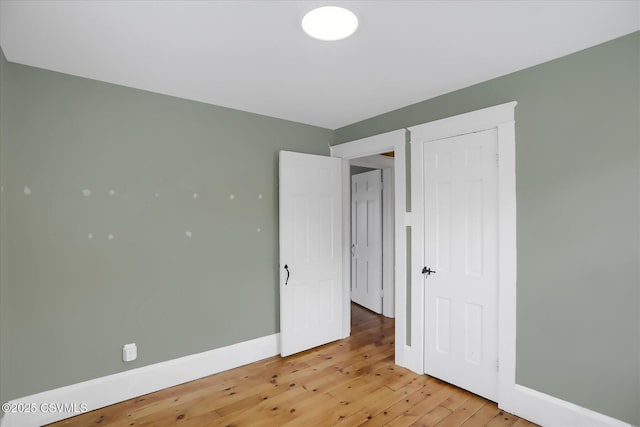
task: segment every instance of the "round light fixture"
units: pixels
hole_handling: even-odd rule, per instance
[[[325,6],[311,10],[302,18],[302,28],[308,35],[314,38],[325,41],[331,41],[340,40],[348,37],[354,33],[358,27],[358,19],[354,13],[347,9],[335,6]]]

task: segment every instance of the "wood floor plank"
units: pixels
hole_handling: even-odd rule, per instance
[[[452,412],[452,414],[437,424],[438,427],[456,427],[461,425],[483,407],[487,402],[486,400],[478,396],[470,394],[469,399],[465,401],[462,405]]]
[[[426,414],[432,411],[436,408],[450,396],[452,395],[455,390],[452,386],[440,388],[433,393],[426,393],[425,398],[420,400],[414,405],[406,410],[398,417],[391,422],[388,426],[401,427],[408,427],[412,425]]]
[[[445,407],[440,405],[435,408],[420,418],[414,423],[410,426],[415,427],[430,427],[434,426],[444,419],[451,415],[452,411]]]
[[[237,426],[241,425],[254,426],[259,424],[275,425],[269,423],[272,419],[281,414],[287,406],[289,401],[299,401],[303,394],[309,393],[300,387],[293,387],[284,392],[268,398],[260,402],[248,409],[236,411],[225,416],[220,420],[227,425],[232,425]]]
[[[452,412],[454,411],[464,404],[471,397],[470,393],[464,390],[460,389],[456,389],[452,395],[444,402],[443,401],[442,406],[448,409]]]
[[[268,424],[266,425],[291,426],[307,426],[316,419],[324,419],[327,407],[333,407],[337,405],[336,399],[324,393],[314,393],[313,396],[298,402],[288,402],[286,407],[278,417],[273,419],[274,424]]]
[[[460,426],[469,427],[483,427],[487,425],[500,411],[497,407],[494,402],[487,402],[475,413],[464,422]]]
[[[377,315],[352,303],[352,332],[351,337],[284,358],[277,356],[123,402],[52,424],[56,426],[114,426],[251,427],[324,427],[328,426],[351,427],[359,426],[422,427],[479,427],[529,427],[535,425],[498,409],[495,403],[426,375],[418,375],[394,364],[394,320]]]
[[[408,410],[408,413],[420,417],[434,409],[442,404],[448,397],[452,395],[455,390],[455,388],[451,386],[447,386],[439,389],[435,392],[428,395],[422,400]]]
[[[511,426],[517,421],[517,417],[503,411],[500,411],[492,420],[487,423],[486,427],[504,427]]]
[[[354,422],[342,424],[346,419],[358,419],[361,421],[355,421],[355,425],[359,425],[367,419],[367,415],[363,415],[358,418],[355,414],[370,406],[375,402],[382,401],[387,401],[393,398],[395,392],[387,387],[381,386],[372,392],[358,397],[353,400],[348,400],[340,401],[338,405],[334,408],[330,409],[324,413],[322,418],[312,422],[309,427],[328,425],[335,425],[337,424],[345,426],[354,424]]]
[[[440,389],[439,384],[433,381],[427,383],[424,387],[400,400],[399,401],[378,413],[373,415],[364,425],[371,427],[382,426],[386,425],[410,410],[414,406]]]
[[[367,422],[385,410],[423,388],[430,379],[425,376],[416,376],[414,381],[408,384],[405,388],[395,391],[385,386],[391,392],[385,399],[373,400],[371,404],[366,405],[363,409],[353,413],[352,415],[340,420],[336,425],[343,427],[358,426]]]

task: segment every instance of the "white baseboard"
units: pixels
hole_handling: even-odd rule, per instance
[[[501,409],[540,425],[548,427],[632,427],[627,423],[591,410],[520,385],[516,384],[513,389],[513,393],[510,397],[508,406],[499,404]]]
[[[248,341],[131,370],[59,388],[13,400],[9,404],[15,404],[18,408],[26,406],[35,410],[29,413],[7,412],[0,420],[0,427],[14,427],[37,426],[61,420],[79,414],[78,409],[79,405],[86,404],[86,409],[90,411],[139,396],[211,375],[280,354],[279,347],[279,333]],[[55,407],[49,410],[48,404],[76,404],[76,408],[69,408],[70,411],[57,412]]]

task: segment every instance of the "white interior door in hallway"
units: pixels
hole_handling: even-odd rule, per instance
[[[498,324],[498,265],[497,260],[498,234],[497,179],[497,131],[493,129],[434,141],[422,143],[422,167],[423,172],[424,254],[423,276],[425,293],[424,366],[426,373],[492,400],[497,400],[498,384]]]
[[[352,260],[351,300],[378,314],[382,314],[382,174],[382,170],[373,170],[352,176],[351,200]]]

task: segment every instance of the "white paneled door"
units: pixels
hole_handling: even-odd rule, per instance
[[[490,130],[423,143],[424,235],[425,341],[424,365],[426,373],[495,401],[497,397],[498,378],[497,315],[497,130]]]
[[[357,174],[351,177],[351,200],[352,260],[351,271],[352,276],[351,285],[351,300],[379,314],[382,313],[382,197],[382,177],[381,170],[373,170],[368,172]]]
[[[281,151],[279,169],[280,296],[280,319],[281,355],[285,356],[342,338],[342,182],[342,160],[337,158]]]

